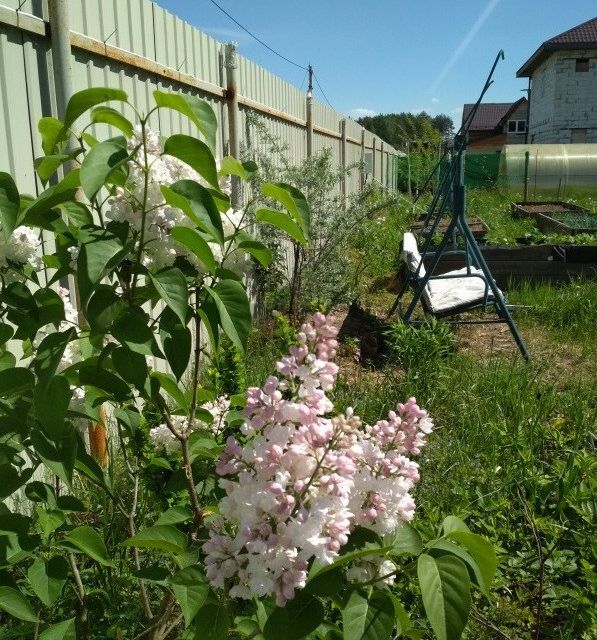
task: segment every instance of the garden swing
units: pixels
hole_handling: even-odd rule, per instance
[[[401,318],[407,324],[419,324],[411,319],[417,303],[421,301],[424,311],[438,318],[454,316],[466,311],[481,309],[486,313],[491,306],[497,314],[497,319],[482,318],[476,319],[452,319],[450,324],[477,324],[506,323],[523,357],[528,360],[528,353],[507,306],[504,295],[497,285],[475,239],[466,219],[466,195],[464,183],[464,163],[468,131],[485,94],[493,82],[492,77],[500,59],[505,57],[502,50],[497,55],[479,98],[455,135],[452,149],[446,152],[438,162],[428,178],[426,184],[430,182],[434,174],[444,165],[437,188],[422,225],[422,232],[426,237],[420,254],[415,236],[409,232],[404,234],[402,252],[407,274],[388,316],[392,316],[396,312],[407,289],[412,286],[414,295],[406,311]],[[434,275],[442,255],[464,255],[466,267],[439,275]],[[435,232],[442,218],[447,212],[450,216],[449,223],[436,250],[432,251],[430,247]],[[431,264],[427,270],[424,265],[425,258],[431,258]]]

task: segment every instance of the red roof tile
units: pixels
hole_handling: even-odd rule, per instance
[[[515,102],[507,103],[484,103],[480,104],[478,109],[469,128],[472,131],[489,131],[494,130],[500,127],[503,121],[521,101],[526,101],[526,97]],[[462,122],[464,123],[475,104],[465,104],[463,108]]]
[[[543,43],[517,72],[517,77],[527,77],[531,76],[533,72],[549,55],[553,51],[565,49],[592,49],[597,48],[597,16],[585,22],[559,34]]]

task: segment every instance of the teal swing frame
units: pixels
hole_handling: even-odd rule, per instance
[[[480,95],[455,137],[451,154],[447,150],[426,180],[425,186],[429,184],[444,162],[448,159],[447,168],[440,177],[439,184],[427,211],[422,228],[426,237],[421,253],[421,258],[415,270],[408,269],[406,277],[388,314],[389,319],[401,305],[401,301],[408,288],[413,288],[413,297],[401,319],[405,323],[415,325],[421,323],[411,319],[417,304],[421,301],[426,312],[430,312],[436,317],[447,317],[457,315],[465,311],[481,309],[486,313],[491,306],[497,314],[498,319],[468,319],[450,320],[450,324],[479,324],[506,323],[523,358],[529,360],[529,354],[508,308],[504,295],[497,285],[466,219],[466,190],[464,182],[465,156],[470,126],[487,91],[493,82],[493,75],[500,60],[505,58],[502,50],[497,55]],[[431,280],[448,280],[453,278],[479,278],[484,281],[485,291],[481,299],[469,304],[455,306],[442,312],[435,312],[426,305],[424,297],[425,288]],[[434,275],[443,255],[464,255],[466,273]],[[450,213],[450,221],[436,250],[431,251],[431,243],[436,229],[446,213]],[[431,258],[431,265],[422,274],[422,268],[425,258]],[[457,233],[464,246],[458,247],[456,239]]]

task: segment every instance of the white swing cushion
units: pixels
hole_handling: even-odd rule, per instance
[[[467,275],[467,267],[441,274],[443,276],[453,276],[462,275],[463,277],[435,279],[430,279],[424,289],[423,296],[428,307],[435,314],[444,313],[453,309],[482,302],[485,294],[485,283],[484,279]],[[410,272],[414,275],[416,271],[421,258],[414,235],[408,232],[404,234],[402,256]],[[482,270],[471,266],[471,274],[483,276]],[[423,264],[419,273],[419,277],[423,277],[425,273]],[[488,301],[493,300],[493,294],[489,289]]]

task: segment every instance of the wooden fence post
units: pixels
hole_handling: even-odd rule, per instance
[[[226,93],[228,117],[229,151],[230,155],[238,159],[240,154],[240,147],[238,121],[239,112],[237,83],[236,74],[237,63],[236,54],[236,45],[232,42],[225,45],[225,56],[226,76],[227,82]],[[231,176],[231,204],[233,208],[238,209],[242,206],[242,200],[240,178],[236,176]]]

